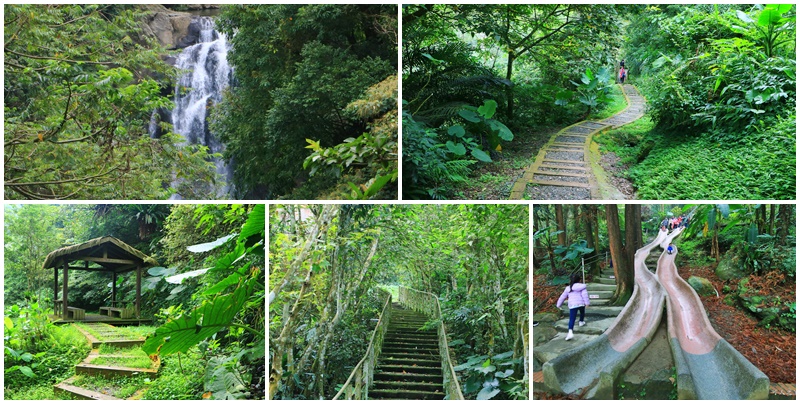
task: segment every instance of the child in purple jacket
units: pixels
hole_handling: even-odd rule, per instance
[[[558,300],[557,305],[560,308],[566,298],[568,301],[568,306],[570,310],[570,316],[568,328],[568,333],[565,340],[571,340],[573,337],[573,330],[577,313],[580,312],[579,326],[584,326],[585,324],[584,318],[585,312],[585,307],[590,305],[590,301],[587,289],[587,285],[579,282],[580,278],[578,274],[573,274],[570,278],[570,284],[564,291]]]

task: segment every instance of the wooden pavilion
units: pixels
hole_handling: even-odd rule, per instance
[[[78,321],[83,322],[102,321],[118,319],[117,323],[121,322],[130,323],[140,321],[142,271],[148,268],[159,265],[157,261],[116,238],[109,236],[105,236],[87,241],[83,243],[58,249],[48,254],[42,268],[53,268],[54,280],[54,314],[62,321]],[[112,288],[111,299],[108,306],[100,307],[100,315],[91,315],[87,316],[84,309],[70,306],[68,296],[68,274],[70,270],[110,272]],[[117,277],[121,274],[132,272],[136,272],[136,288],[134,308],[128,307],[129,302],[117,301]],[[62,269],[62,298],[58,300],[59,282],[59,269]]]

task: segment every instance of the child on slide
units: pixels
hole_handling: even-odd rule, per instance
[[[587,285],[579,282],[580,278],[578,274],[572,274],[570,278],[570,284],[564,291],[558,300],[557,305],[558,309],[562,305],[565,299],[568,300],[568,306],[570,310],[570,315],[568,327],[568,332],[565,340],[571,340],[573,337],[573,330],[577,313],[580,312],[579,326],[584,326],[585,307],[590,305],[590,301],[587,289]]]

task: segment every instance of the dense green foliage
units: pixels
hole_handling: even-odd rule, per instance
[[[85,338],[72,327],[54,327],[47,316],[52,314],[52,271],[40,269],[46,253],[65,244],[74,244],[99,235],[114,235],[165,265],[149,269],[142,282],[142,317],[153,318],[158,328],[132,327],[121,329],[120,334],[140,335],[153,332],[145,346],[145,353],[160,349],[164,376],[154,381],[142,379],[134,383],[140,388],[150,386],[150,397],[162,399],[200,399],[204,393],[215,399],[249,398],[258,399],[264,395],[264,236],[265,226],[264,205],[92,205],[10,205],[5,211],[5,284],[16,288],[5,288],[6,314],[5,334],[7,339],[6,364],[6,388],[28,388],[61,381],[73,373],[73,366],[85,357],[88,351]],[[108,303],[111,287],[108,274],[100,272],[70,271],[70,305],[91,310]],[[118,297],[131,301],[135,290],[133,279],[126,275],[118,283]],[[191,328],[189,333],[182,333],[182,326]]]
[[[527,367],[525,363],[527,344],[527,208],[515,205],[438,206],[344,205],[304,206],[278,205],[270,213],[270,356],[270,397],[285,399],[333,397],[365,353],[377,317],[386,298],[383,288],[396,293],[398,285],[429,292],[439,296],[447,329],[458,363],[467,362],[476,356],[496,357],[503,372],[503,385],[489,383],[476,389],[477,377],[467,366],[458,369],[465,396],[493,396],[497,398],[527,398]]]
[[[169,187],[174,175],[195,180],[214,178],[213,164],[204,160],[208,152],[202,148],[180,147],[177,135],[168,133],[159,139],[151,139],[147,134],[147,124],[154,108],[170,106],[170,101],[162,95],[162,90],[171,86],[170,68],[158,55],[164,51],[155,41],[140,34],[139,21],[143,15],[139,7],[122,5],[46,5],[21,4],[4,6],[4,155],[5,159],[4,194],[7,199],[164,199],[173,192]],[[204,198],[191,189],[181,189],[185,198]]]
[[[270,198],[288,194],[309,176],[302,163],[311,154],[306,148],[309,139],[326,149],[360,136],[371,128],[373,136],[391,126],[392,112],[397,107],[391,87],[372,94],[367,89],[394,75],[397,64],[396,8],[392,5],[277,5],[263,6],[245,5],[225,7],[217,22],[220,29],[228,35],[233,46],[228,58],[234,69],[236,82],[217,109],[212,127],[226,145],[226,157],[235,160],[235,184],[242,196]],[[354,169],[346,170],[357,177],[348,180],[357,184],[368,184],[370,179],[393,173],[382,165],[391,158],[391,147],[382,150],[387,141],[375,141],[376,156],[358,162],[367,166],[363,173],[356,174]],[[304,197],[317,197],[328,190],[330,183],[338,181],[342,172],[326,171],[309,180],[306,186],[295,192]],[[360,99],[377,104],[367,112],[357,106],[347,107]],[[387,133],[379,133],[380,137],[392,139]]]
[[[587,5],[408,5],[403,8],[404,27],[403,46],[403,130],[404,192],[407,199],[441,199],[454,197],[460,183],[466,182],[473,169],[483,164],[503,164],[502,150],[516,147],[511,133],[528,132],[528,128],[575,122],[604,107],[610,101],[609,88],[620,35],[618,19],[624,11],[622,7]],[[486,119],[493,119],[509,132],[492,125],[482,130],[461,130],[465,122],[478,123],[464,114],[491,103],[495,105]]]
[[[632,149],[622,155],[624,162],[633,166],[629,173],[642,199],[795,199],[796,93],[795,7],[788,5],[777,6],[721,5],[671,5],[642,7],[632,17],[624,50],[627,63],[648,100],[654,128],[642,131],[622,129],[612,135],[616,147],[628,145]]]

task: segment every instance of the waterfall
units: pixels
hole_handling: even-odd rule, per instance
[[[227,54],[230,46],[224,35],[216,31],[213,19],[209,17],[197,17],[191,23],[199,28],[198,42],[184,49],[177,59],[176,68],[186,72],[177,81],[174,98],[175,107],[172,112],[173,131],[183,137],[185,144],[204,145],[213,153],[223,152],[224,147],[208,128],[207,115],[209,106],[221,101],[223,90],[231,84],[232,70],[227,60]],[[216,197],[225,198],[231,193],[230,183],[232,178],[232,170],[224,161],[218,159],[214,161],[218,173],[227,184],[223,187],[215,187],[214,192]],[[180,195],[173,195],[172,199],[181,199]]]

